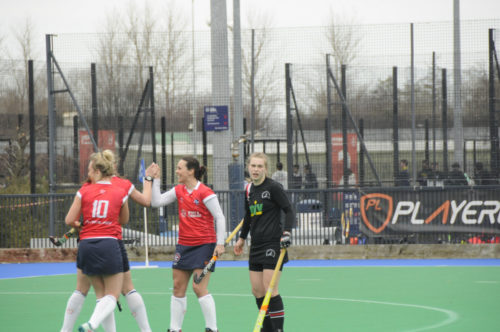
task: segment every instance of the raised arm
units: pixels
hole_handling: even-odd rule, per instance
[[[160,180],[156,178],[153,182],[152,195],[151,206],[157,208],[155,207],[159,207],[170,204],[176,201],[177,200],[175,192],[175,187],[170,189],[170,190],[162,194],[161,195],[160,188]]]
[[[133,201],[143,206],[148,207],[151,205],[152,193],[152,181],[145,179],[143,185],[143,193],[134,188],[130,196]],[[152,163],[145,171],[146,178],[150,177],[151,179],[155,177],[156,172],[159,167],[156,163]]]

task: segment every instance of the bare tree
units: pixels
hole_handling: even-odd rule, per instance
[[[0,127],[3,138],[9,138],[11,143],[6,151],[6,155],[2,155],[3,170],[9,178],[15,178],[25,174],[29,158],[25,153],[26,146],[29,141],[29,135],[26,131],[26,127],[22,124],[22,116],[28,114],[28,60],[31,60],[34,56],[35,51],[33,46],[35,30],[34,26],[30,18],[26,18],[25,23],[19,30],[13,30],[15,39],[14,47],[12,49],[13,52],[18,51],[19,53],[10,54],[4,53],[6,58],[0,62],[0,78],[2,82],[0,85],[0,110],[2,117]],[[43,88],[46,82],[39,76],[37,76],[35,70],[35,85],[40,87],[35,96],[35,109],[40,109],[40,113],[43,113],[42,107],[45,102],[42,98],[36,98],[43,94]],[[38,125],[35,129],[35,133],[45,125],[44,121],[42,125]],[[12,124],[17,122],[17,126]]]
[[[5,37],[3,33],[0,33],[0,58],[6,58],[6,50],[4,45],[5,41]]]
[[[14,34],[18,49],[20,54],[20,58],[12,59],[12,68],[18,68],[23,71],[23,75],[16,75],[13,77],[16,85],[15,96],[17,98],[19,105],[18,113],[21,113],[27,110],[28,76],[28,60],[32,60],[35,53],[33,45],[35,30],[34,24],[32,22],[31,18],[27,17],[24,24],[20,30],[15,30]],[[22,62],[21,68],[19,68],[20,59]]]
[[[17,40],[21,55],[23,59],[32,59],[34,54],[33,39],[34,39],[35,27],[30,17],[27,17],[21,30],[15,31],[14,34],[16,40]]]
[[[188,84],[184,85],[184,89],[182,83],[185,79],[191,68],[189,61],[188,34],[182,32],[187,27],[187,21],[177,8],[174,1],[170,1],[164,11],[162,16],[163,20],[162,32],[160,37],[165,43],[157,55],[159,59],[157,71],[158,75],[157,80],[161,93],[165,99],[166,113],[173,114],[176,109],[180,108],[177,101],[177,96],[186,95],[189,91]],[[181,113],[185,116],[185,111]]]
[[[326,34],[326,38],[330,49],[330,53],[334,60],[335,67],[338,68],[342,65],[353,65],[359,52],[359,48],[362,38],[356,31],[356,20],[343,15],[337,15],[331,9],[328,20],[328,24]]]
[[[159,20],[149,2],[144,2],[144,7],[138,8],[134,2],[129,2],[126,14],[126,20],[123,25],[126,32],[133,49],[131,57],[137,66],[139,83],[140,86],[144,86],[146,81],[145,76],[147,72],[143,69],[149,66],[158,67],[159,59],[157,55],[158,50],[162,48],[162,40],[155,38],[154,32],[159,30]]]
[[[267,57],[265,53],[269,44],[270,30],[273,20],[271,16],[253,11],[250,11],[246,19],[248,28],[255,31],[254,46],[254,54],[251,53],[251,35],[249,35],[246,46],[242,48],[243,89],[247,91],[248,98],[244,98],[244,103],[243,108],[246,119],[251,119],[251,108],[252,66],[253,61],[254,92],[255,122],[256,129],[267,127],[267,125],[277,102],[275,96],[279,95],[278,89],[280,88],[278,82],[277,67],[271,57]]]
[[[104,81],[101,101],[105,114],[108,110],[114,114],[122,108],[123,100],[127,95],[122,89],[122,84],[137,84],[134,80],[127,79],[123,74],[122,69],[126,63],[127,51],[128,49],[125,34],[121,29],[121,20],[122,16],[118,13],[113,12],[107,15],[104,27],[105,33],[101,35],[98,44],[97,54],[104,71],[102,79]]]
[[[330,13],[327,19],[327,24],[325,32],[325,37],[328,47],[326,53],[330,55],[334,63],[330,63],[330,68],[335,76],[338,84],[340,84],[340,71],[341,65],[346,65],[348,69],[350,65],[354,65],[359,52],[362,36],[357,32],[356,25],[356,18],[345,15],[336,14],[331,8]],[[316,117],[324,119],[327,115],[326,96],[326,79],[323,85],[312,85],[306,88],[316,96],[316,100],[315,105],[310,108],[312,117]],[[340,99],[332,84],[332,94],[333,101],[336,105],[340,105]],[[324,71],[321,70],[316,73],[321,77],[325,76]],[[333,111],[340,112],[341,108],[337,106]]]
[[[16,133],[12,140],[11,144],[9,146],[6,150],[6,154],[0,155],[0,164],[3,170],[6,174],[9,179],[15,179],[20,177],[26,175],[29,169],[29,159],[25,153],[25,151],[29,143],[29,137],[22,128],[19,124],[16,128]]]
[[[144,86],[146,81],[145,76],[147,72],[146,67],[150,66],[154,67],[156,90],[161,91],[157,96],[166,107],[166,111],[172,114],[176,110],[181,110],[182,106],[177,104],[176,98],[187,93],[188,87],[182,89],[182,83],[189,71],[188,50],[188,34],[183,32],[187,25],[187,21],[177,7],[175,1],[168,1],[162,11],[154,9],[146,2],[143,8],[138,8],[132,3],[128,6],[124,26],[132,51],[131,58],[137,66],[139,85]]]
[[[181,90],[182,84],[179,84],[189,71],[189,64],[187,55],[188,47],[187,34],[182,32],[186,26],[186,20],[176,6],[175,1],[168,1],[162,11],[152,7],[149,2],[145,2],[143,7],[139,7],[131,1],[123,14],[114,11],[108,15],[105,27],[106,32],[100,39],[98,51],[99,58],[105,67],[106,79],[109,85],[108,102],[112,103],[114,109],[120,109],[121,100],[130,96],[130,92],[144,89],[145,83],[148,78],[148,67],[153,66],[155,73],[155,90],[161,92],[156,94],[156,98],[166,105],[167,110],[177,110],[175,97],[187,93]],[[134,63],[135,77],[131,78],[129,72],[125,73],[125,69],[120,67]],[[127,91],[122,90],[125,84]]]

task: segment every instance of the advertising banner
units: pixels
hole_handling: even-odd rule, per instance
[[[360,208],[363,232],[370,236],[378,234],[385,235],[413,232],[418,233],[422,232],[455,233],[471,233],[500,234],[500,202],[493,191],[483,190],[466,190],[440,191],[401,191],[365,193],[360,197]]]

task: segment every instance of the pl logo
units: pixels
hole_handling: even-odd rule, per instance
[[[387,226],[392,217],[393,205],[393,200],[391,196],[385,194],[377,193],[362,196],[360,201],[361,209],[361,213],[362,219],[365,224],[371,231],[375,233],[379,233],[383,231]],[[378,227],[373,225],[370,219],[374,220],[383,220]],[[367,211],[371,209],[372,211],[371,218],[369,219],[367,215]]]

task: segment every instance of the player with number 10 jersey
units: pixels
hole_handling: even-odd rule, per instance
[[[114,185],[108,181],[101,181],[93,184],[88,183],[83,185],[77,193],[82,202],[83,226],[80,232],[80,240],[91,238],[111,238],[122,239],[122,230],[121,225],[118,220],[121,208],[128,198],[128,193],[120,186]]]

